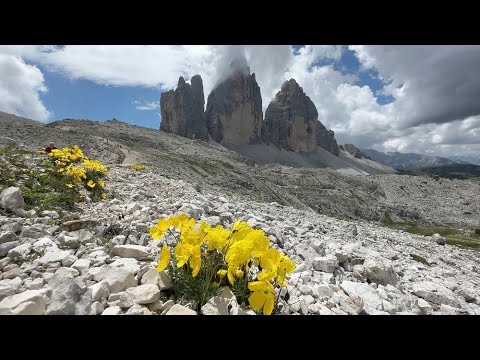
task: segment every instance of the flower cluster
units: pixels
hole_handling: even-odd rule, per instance
[[[134,164],[129,167],[134,170],[139,171],[145,170],[145,166],[140,164]]]
[[[90,159],[84,155],[81,149],[76,145],[71,148],[66,147],[62,149],[54,149],[49,152],[48,155],[53,161],[57,173],[63,174],[69,178],[69,182],[65,185],[70,188],[76,188],[77,186],[85,190],[90,192],[93,197],[104,199],[108,196],[107,195],[104,190],[105,182],[100,179],[109,174],[108,171],[104,165],[99,161]]]
[[[245,222],[235,222],[230,230],[225,229],[221,226],[212,227],[203,221],[199,224],[184,214],[177,216],[172,216],[168,219],[160,219],[156,225],[149,230],[153,240],[161,239],[168,231],[172,236],[171,226],[179,230],[179,235],[173,252],[177,267],[181,269],[187,262],[192,271],[191,276],[196,278],[203,264],[209,264],[208,258],[216,254],[222,256],[223,261],[219,269],[215,268],[212,278],[205,281],[215,282],[218,286],[226,276],[230,285],[234,285],[236,279],[246,279],[248,283],[248,289],[251,293],[248,299],[251,308],[256,311],[263,310],[263,314],[270,315],[274,309],[275,301],[275,287],[287,286],[286,276],[295,269],[295,264],[284,254],[269,246],[269,240],[262,230],[256,230],[252,228]],[[160,253],[160,258],[157,270],[161,272],[167,268],[171,261],[171,251],[168,245],[164,245]]]

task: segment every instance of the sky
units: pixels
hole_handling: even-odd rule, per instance
[[[228,75],[228,65],[234,58],[245,57],[260,86],[264,111],[279,90],[283,81],[294,78],[316,105],[320,121],[329,129],[333,130],[339,144],[351,143],[361,148],[371,148],[381,151],[415,152],[427,155],[448,157],[480,164],[480,46],[474,45],[253,45],[70,45],[63,46],[43,45],[0,45],[0,110],[46,123],[67,118],[103,121],[115,118],[132,124],[158,129],[160,124],[159,101],[160,94],[176,87],[180,75],[188,81],[194,74],[202,75],[206,99],[215,85]]]

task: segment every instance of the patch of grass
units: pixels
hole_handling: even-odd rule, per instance
[[[219,162],[223,165],[221,166],[223,166],[228,169],[233,170],[235,169],[235,167],[229,163],[222,161]]]
[[[414,254],[410,254],[410,255],[414,261],[416,261],[425,265],[429,266],[429,265],[428,261],[424,258],[418,255]]]
[[[424,226],[410,223],[404,224],[389,224],[383,223],[388,227],[405,231],[412,234],[426,236],[431,236],[436,233],[437,233],[446,239],[447,244],[471,249],[480,250],[480,236],[475,231],[469,232],[462,231],[458,229],[446,226]]]
[[[476,250],[480,250],[480,241],[478,240],[473,239],[469,239],[466,237],[447,237],[446,239],[446,243],[450,245],[453,245],[465,248],[471,248]]]
[[[475,232],[476,235],[480,236],[480,228],[476,228],[474,232]]]
[[[189,163],[189,164],[202,169],[203,170],[208,173],[214,173],[218,170],[217,169],[213,164],[206,162],[200,162],[189,159],[185,159],[186,162]]]
[[[384,224],[388,226],[395,224],[393,220],[391,218],[390,213],[386,211],[384,214],[382,221],[383,223]]]
[[[433,226],[407,225],[404,230],[410,233],[420,235],[427,236],[431,236],[436,233],[444,237],[461,234],[459,233],[461,232],[457,229],[449,227]]]

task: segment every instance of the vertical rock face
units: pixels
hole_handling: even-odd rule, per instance
[[[281,91],[276,94],[276,96],[269,105],[265,114],[265,119],[262,126],[262,140],[267,144],[272,144],[276,146],[287,150],[306,153],[310,153],[315,151],[317,145],[338,156],[338,147],[333,135],[333,131],[328,131],[318,120],[318,113],[316,108],[312,101],[294,79],[290,79],[282,84]]]
[[[324,125],[320,122],[318,122],[317,130],[316,135],[316,139],[317,145],[337,156],[339,155],[339,148],[336,140],[334,136],[334,132],[331,130],[327,130]]]
[[[186,83],[183,77],[179,78],[178,86],[176,90],[171,90],[161,94],[160,104],[162,120],[160,130],[171,133],[194,139],[200,139],[208,141],[208,130],[204,110],[204,102],[203,83],[200,75],[196,75],[191,78],[191,84]]]
[[[261,142],[261,129],[263,116],[262,107],[262,102],[260,90],[255,78],[255,74],[250,74],[250,70],[247,65],[242,68],[237,70],[229,77],[218,85],[210,94],[207,101],[206,115],[209,133],[214,140],[225,145],[241,145],[259,143]]]
[[[275,97],[269,105],[266,111],[262,132],[262,140],[267,144],[272,144],[280,148],[292,151],[306,152],[307,153],[315,151],[316,145],[316,129],[318,114],[314,104],[294,79],[290,79],[282,84],[281,91],[277,93]]]

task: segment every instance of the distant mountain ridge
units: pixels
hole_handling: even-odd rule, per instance
[[[470,163],[463,161],[457,161],[446,158],[426,155],[415,153],[386,152],[382,152],[371,149],[360,149],[375,161],[401,170],[410,170],[419,168],[440,166],[458,164],[465,164],[469,165]]]

